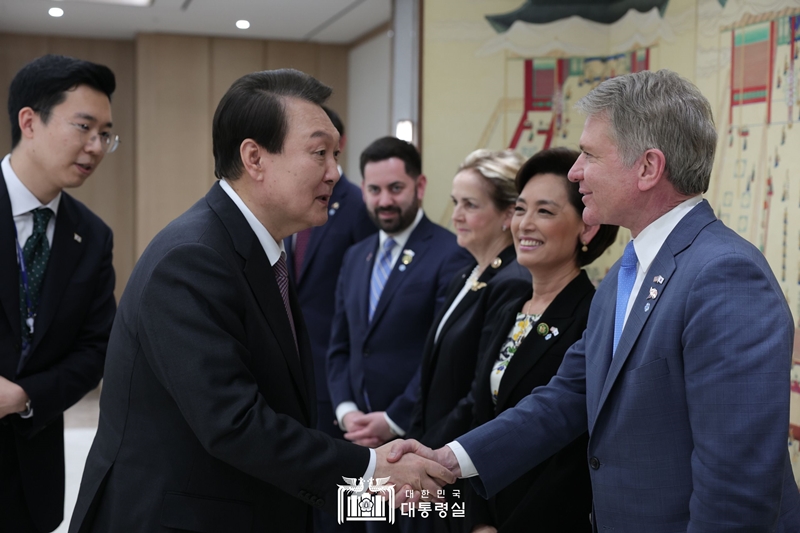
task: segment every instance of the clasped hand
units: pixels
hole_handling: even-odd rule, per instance
[[[376,449],[377,457],[376,478],[390,477],[395,486],[400,488],[396,490],[395,501],[396,506],[406,503],[414,503],[421,500],[423,491],[430,495],[426,500],[443,501],[437,496],[439,489],[454,482],[460,474],[460,468],[454,454],[447,446],[434,451],[412,439],[410,440],[395,440]]]

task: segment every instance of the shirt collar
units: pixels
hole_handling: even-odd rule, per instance
[[[686,200],[663,215],[646,227],[633,241],[635,250],[639,264],[639,270],[644,273],[648,271],[650,266],[670,234],[682,219],[697,205],[702,201],[702,194]]]
[[[42,207],[46,207],[52,210],[55,218],[60,204],[61,192],[58,193],[55,198],[47,204],[42,204],[35,196],[22,182],[12,168],[10,161],[10,154],[8,154],[1,160],[0,165],[8,191],[12,212],[12,217],[16,217],[27,214],[34,210]]]
[[[422,208],[420,207],[417,212],[415,219],[409,227],[397,234],[391,236],[396,243],[397,249],[403,249],[405,246],[412,232],[418,225],[424,214]],[[389,238],[388,234],[382,230],[379,231],[379,249],[382,249],[385,241]]]
[[[272,267],[279,260],[281,253],[285,253],[283,240],[279,243],[273,238],[266,228],[256,217],[230,185],[226,179],[220,179],[220,186],[236,205],[243,215],[258,239],[268,258]]]

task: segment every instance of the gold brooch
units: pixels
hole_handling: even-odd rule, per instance
[[[492,267],[496,269],[500,267],[502,264],[502,259],[498,257],[497,256],[491,264]]]
[[[415,254],[413,250],[407,249],[403,251],[403,254],[401,258],[401,261],[403,265],[407,265],[411,263]]]
[[[473,291],[477,291],[486,287],[488,285],[484,282],[479,282],[478,280],[474,280],[471,289]]]

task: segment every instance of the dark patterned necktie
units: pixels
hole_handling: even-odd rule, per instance
[[[42,281],[45,273],[50,252],[50,248],[46,233],[48,223],[53,213],[49,208],[40,208],[33,211],[34,223],[33,232],[24,244],[23,251],[23,256],[27,278],[28,290],[26,295],[25,286],[23,281],[21,265],[19,281],[21,326],[23,345],[30,345],[34,333],[29,326],[28,317],[35,317],[38,309]],[[27,308],[30,301],[31,310]]]
[[[299,350],[294,323],[289,300],[289,290],[288,269],[287,269],[285,252],[281,252],[280,258],[278,260],[273,266],[274,273],[276,278],[290,324],[297,351],[299,355]]]

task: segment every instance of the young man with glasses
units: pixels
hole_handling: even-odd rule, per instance
[[[0,530],[20,533],[53,531],[63,519],[64,485],[63,412],[96,386],[102,375],[107,342],[116,307],[113,293],[115,278],[112,262],[112,233],[109,227],[85,206],[62,190],[82,185],[107,154],[115,150],[120,139],[112,132],[110,99],[115,87],[115,76],[107,67],[63,56],[46,55],[24,66],[14,77],[9,90],[8,108],[12,135],[12,151],[0,161],[0,383],[0,481]]]

